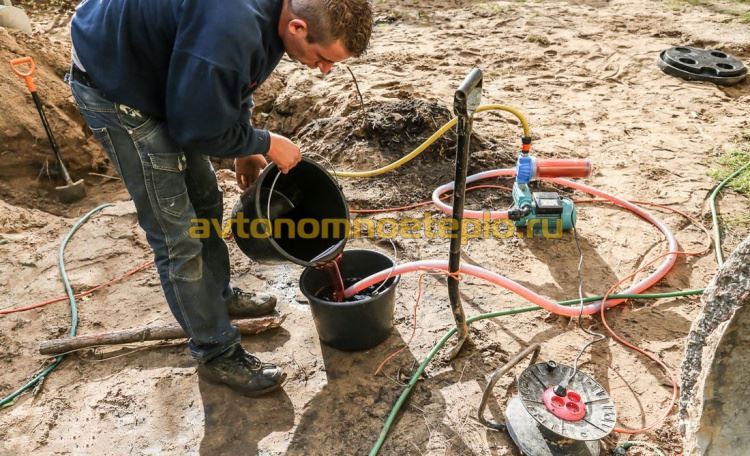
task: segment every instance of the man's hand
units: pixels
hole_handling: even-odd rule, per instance
[[[299,148],[287,138],[270,132],[271,141],[269,150],[267,154],[268,158],[274,162],[279,168],[284,175],[301,161],[301,153]]]
[[[251,155],[235,159],[235,171],[238,185],[243,191],[251,185],[255,183],[261,172],[268,164],[265,158],[261,155]]]

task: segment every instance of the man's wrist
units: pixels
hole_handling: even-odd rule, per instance
[[[256,129],[253,134],[256,135],[257,143],[258,147],[250,153],[254,155],[256,154],[263,155],[267,154],[270,149],[271,139],[270,131],[266,130]]]

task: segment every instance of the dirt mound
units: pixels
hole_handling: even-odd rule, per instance
[[[298,142],[308,151],[320,154],[333,162],[348,165],[375,165],[371,159],[367,160],[358,154],[351,154],[351,149],[356,146],[365,147],[389,160],[395,160],[419,145],[433,132],[437,130],[452,117],[449,110],[437,103],[413,98],[391,102],[375,103],[367,106],[363,119],[361,111],[356,111],[348,116],[317,119],[304,126],[297,135]],[[445,158],[446,152],[455,148],[455,132],[450,132],[439,139],[432,145],[433,151],[430,158]],[[371,152],[368,157],[374,157]]]
[[[411,147],[417,144],[408,144],[418,141],[423,134],[437,129],[452,117],[448,109],[435,103],[417,99],[407,99],[378,105],[372,110],[367,111],[363,128],[365,134],[368,139],[376,141],[378,145],[387,152],[398,151],[405,146]],[[445,150],[454,148],[453,134],[448,137],[443,136],[435,145],[442,155]],[[402,143],[407,139],[407,144]]]
[[[416,148],[453,117],[451,110],[442,103],[423,97],[415,90],[406,90],[397,83],[382,84],[388,94],[363,91],[364,107],[357,86],[348,72],[332,85],[317,77],[304,77],[282,65],[281,70],[270,77],[255,93],[254,125],[289,137],[302,148],[303,153],[331,168],[339,170],[370,170],[389,164]],[[427,199],[436,186],[453,180],[453,163],[455,159],[456,132],[454,127],[430,146],[423,154],[395,171],[374,180],[347,180],[341,183],[350,195],[360,195],[364,190],[367,203],[359,204],[358,198],[351,199],[355,206],[392,205],[407,204]],[[516,145],[501,143],[476,131],[472,133],[469,173],[492,168],[512,166],[517,152]],[[221,167],[229,167],[230,163],[222,163]]]
[[[287,62],[282,62],[282,70],[274,73],[260,86],[253,96],[255,102],[253,120],[256,127],[263,128],[288,137],[293,137],[306,125],[316,119],[332,117],[346,116],[359,107],[359,100],[352,81],[337,87],[331,87],[321,74],[311,78],[309,73],[296,71],[285,71]]]
[[[305,153],[317,157],[339,170],[370,170],[389,164],[416,148],[453,117],[451,112],[439,103],[417,98],[408,98],[403,100],[378,102],[367,105],[364,114],[359,109],[346,116],[322,118],[310,122],[300,130],[295,139]],[[350,180],[344,183],[345,187],[351,187],[353,195],[363,190],[368,192],[369,207],[375,202],[382,205],[407,204],[426,199],[437,185],[453,180],[453,163],[455,159],[456,135],[454,128],[438,139],[421,155],[402,167],[376,180]],[[482,169],[511,166],[516,152],[510,147],[502,146],[473,132],[471,143],[470,173]]]
[[[0,97],[3,101],[3,110],[0,119],[0,197],[7,201],[26,206],[38,207],[55,212],[53,187],[61,183],[51,149],[37,112],[23,81],[6,67],[0,74]],[[74,179],[83,177],[90,171],[107,172],[108,162],[91,136],[75,105],[69,89],[63,79],[69,67],[69,44],[51,40],[45,35],[36,33],[31,35],[0,28],[0,62],[8,62],[13,59],[26,56],[33,56],[37,69],[35,80],[48,119],[64,159]],[[50,206],[42,204],[42,200],[53,200]]]

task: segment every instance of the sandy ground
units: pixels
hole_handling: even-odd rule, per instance
[[[364,115],[350,74],[342,65],[326,78],[285,60],[258,96],[257,122],[296,138],[306,151],[322,154],[340,169],[369,169],[389,162],[409,151],[448,117],[454,89],[474,64],[485,70],[484,101],[514,105],[529,116],[539,157],[591,157],[597,170],[587,183],[625,197],[670,205],[705,220],[705,197],[715,183],[707,173],[746,129],[750,81],[725,90],[706,83],[685,82],[662,74],[654,62],[659,51],[676,44],[718,47],[750,62],[750,27],[717,10],[645,0],[542,2],[376,1],[379,19],[368,55],[351,63],[368,111]],[[283,328],[242,341],[247,349],[283,366],[290,375],[282,391],[254,400],[199,381],[185,344],[72,353],[34,395],[28,394],[0,413],[0,454],[197,454],[328,455],[368,453],[401,387],[398,371],[409,373],[452,324],[444,279],[427,277],[414,341],[376,377],[372,373],[381,360],[410,338],[417,276],[405,276],[399,286],[394,333],[385,343],[367,352],[345,353],[319,344],[308,306],[296,288],[301,269],[293,265],[267,266],[251,262],[231,244],[234,280],[238,286],[267,288],[281,296],[280,311],[288,316]],[[30,37],[0,29],[1,60],[31,53],[41,63],[40,86],[65,155],[69,155],[75,176],[87,178],[91,198],[70,208],[55,203],[51,191],[55,175],[37,177],[47,157],[43,131],[19,79],[1,73],[0,251],[5,266],[0,270],[1,308],[32,303],[62,294],[56,263],[59,242],[78,216],[104,200],[116,202],[82,228],[65,253],[73,286],[79,291],[114,277],[151,258],[131,204],[120,184],[87,173],[113,173],[81,123],[61,78],[67,64],[66,21],[70,14],[70,2],[34,10],[36,34]],[[518,455],[508,435],[483,428],[474,417],[488,375],[526,344],[542,342],[542,358],[570,364],[587,336],[570,320],[540,312],[475,323],[472,329],[473,345],[451,362],[443,351],[427,369],[383,448],[382,454]],[[584,256],[584,290],[596,295],[665,249],[658,231],[630,214],[605,206],[580,206],[579,228]],[[572,237],[557,240],[475,240],[465,247],[465,257],[557,300],[576,297],[578,256]],[[622,425],[636,427],[653,422],[669,403],[670,384],[658,367],[609,340],[583,357],[583,369],[611,392]],[[659,356],[677,373],[686,334],[701,302],[694,297],[630,304],[609,312],[608,319],[621,334]],[[87,334],[171,320],[154,271],[148,270],[81,301],[79,334]],[[69,308],[62,302],[39,310],[0,317],[0,395],[14,390],[47,360],[36,353],[39,341],[64,335],[69,326]],[[351,206],[373,208],[426,200],[434,187],[451,179],[453,138],[449,137],[411,164],[378,179],[342,181]],[[478,115],[471,172],[509,165],[519,145],[516,120],[500,114]],[[471,278],[462,283],[466,312],[470,315],[527,304],[520,298]],[[712,254],[681,260],[654,291],[702,287],[716,270]],[[398,261],[447,257],[448,241],[397,239]],[[706,237],[678,216],[659,212],[685,250],[701,250]],[[681,451],[676,423],[673,418],[637,439],[659,444],[670,455]],[[498,383],[490,410],[497,418],[516,389],[510,376]],[[510,200],[494,190],[473,193],[470,207],[505,207]],[[728,190],[721,201],[722,214],[747,214],[749,201]],[[220,170],[228,210],[238,195],[231,170]],[[351,246],[374,248],[393,255],[390,242],[375,239],[350,241]],[[741,227],[726,232],[726,252],[749,233]],[[419,116],[404,107],[422,106]]]

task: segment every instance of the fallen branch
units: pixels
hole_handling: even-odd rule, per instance
[[[42,341],[39,350],[40,354],[53,356],[93,346],[126,344],[138,342],[187,338],[187,335],[177,323],[160,324],[114,332],[72,337]],[[244,335],[257,334],[271,329],[280,327],[287,316],[275,314],[259,318],[235,320],[231,323]]]

